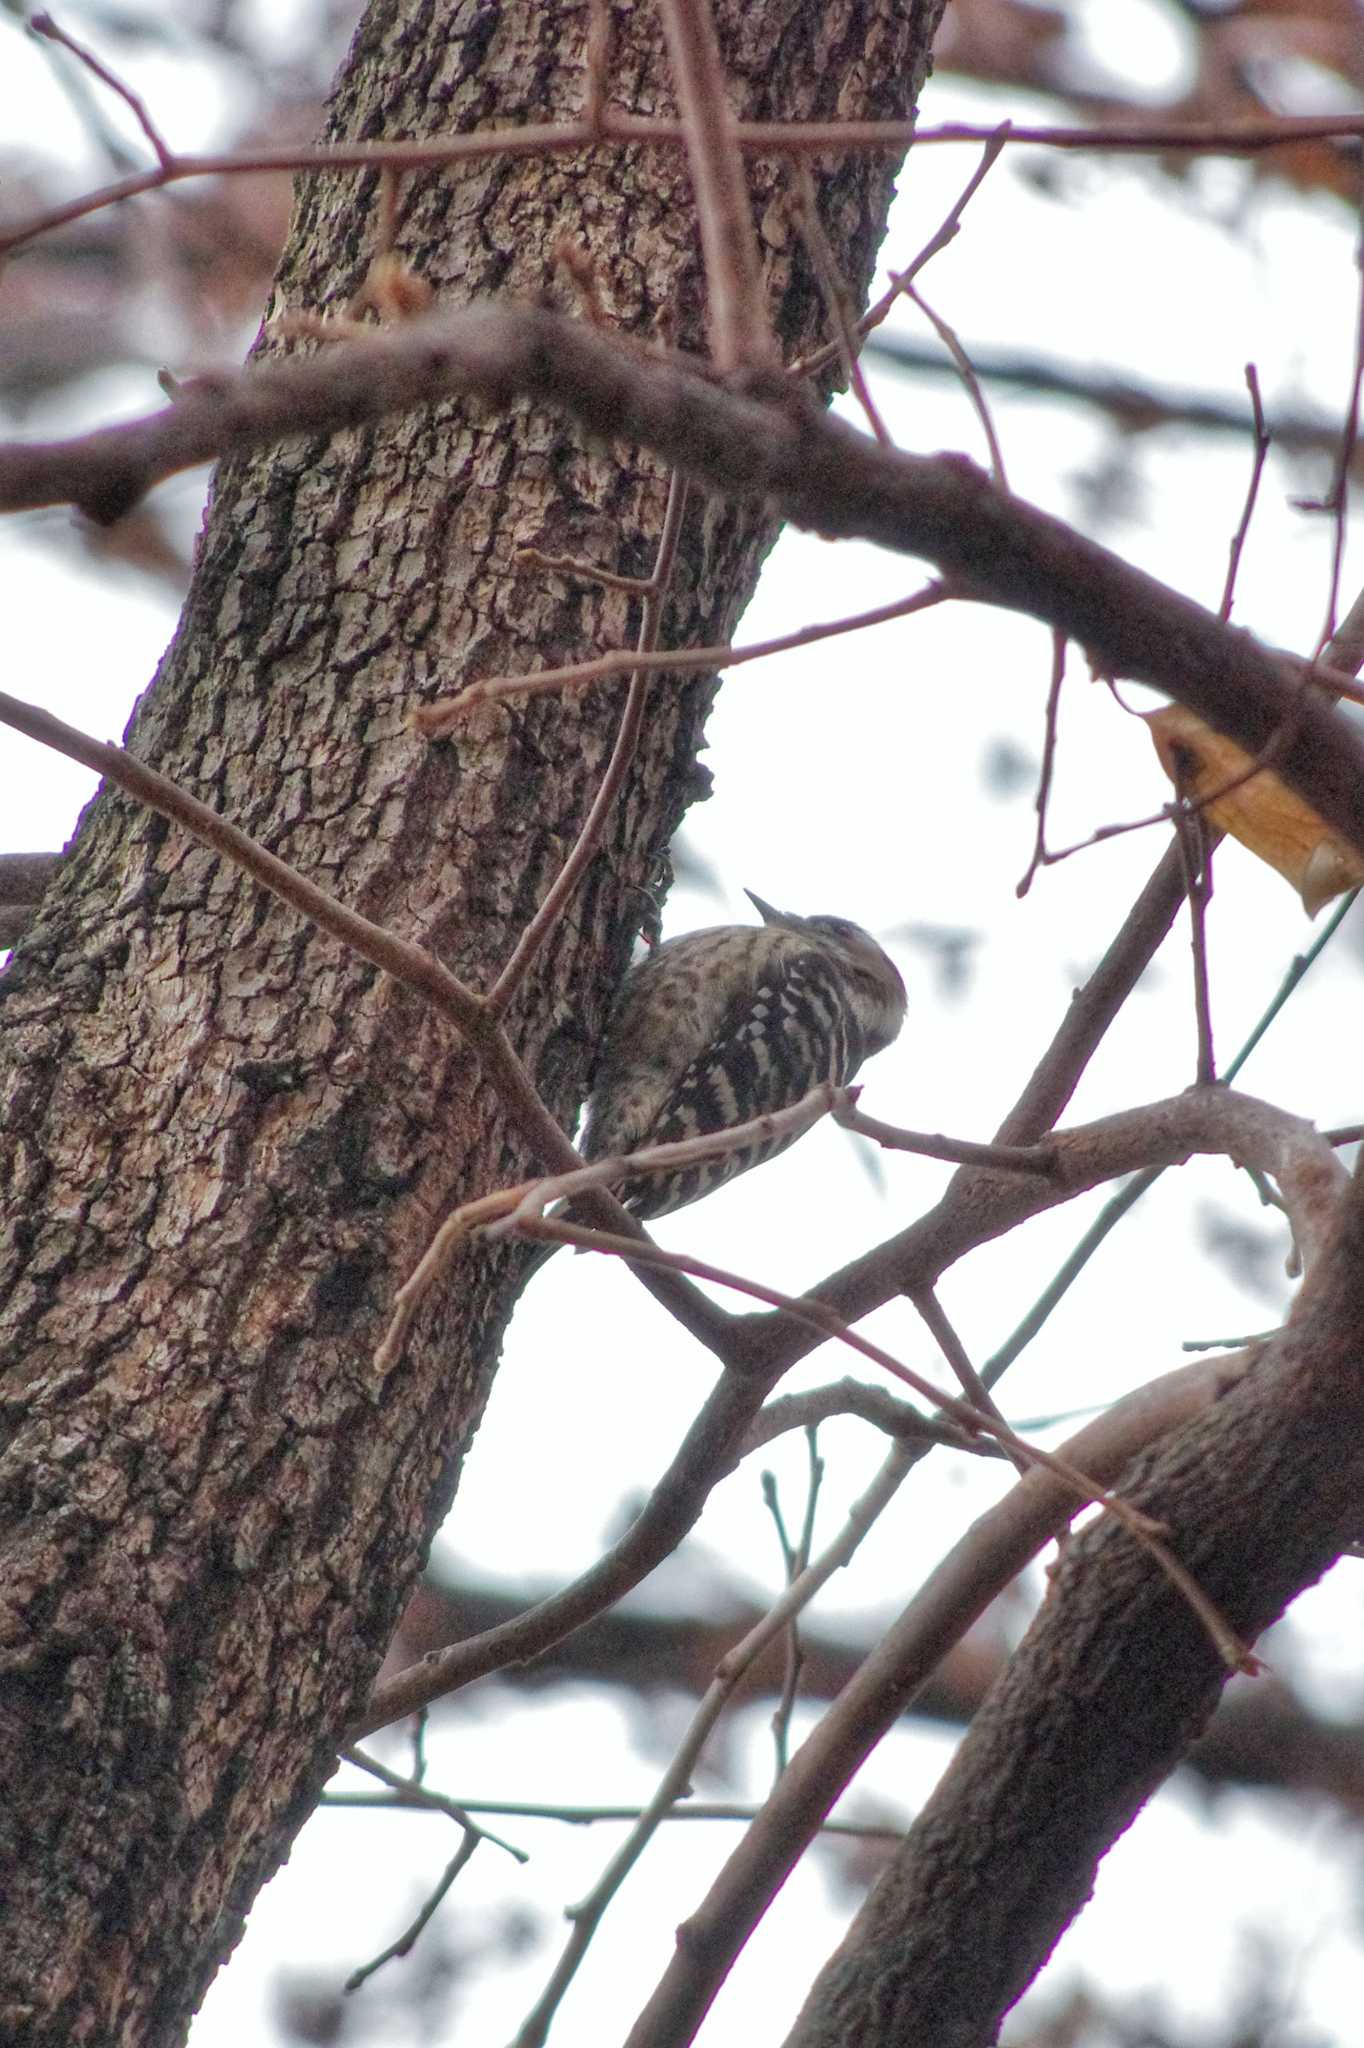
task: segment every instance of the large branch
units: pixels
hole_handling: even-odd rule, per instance
[[[678,1950],[631,2034],[631,2047],[674,2048],[690,2039],[743,1942],[853,1775],[952,1645],[1015,1573],[1075,1514],[1075,1503],[1051,1472],[1034,1470],[962,1538],[925,1583],[788,1766],[760,1817],[727,1861],[700,1907],[680,1932]],[[1308,1260],[1332,1244],[1346,1182],[1325,1141],[1285,1113],[1215,1087],[1194,1091],[1158,1109],[1153,1124],[1169,1119],[1204,1143],[1217,1131],[1221,1143],[1249,1163],[1260,1163],[1278,1177]],[[1090,1477],[1110,1482],[1154,1443],[1214,1411],[1252,1365],[1250,1354],[1184,1368],[1131,1395],[1065,1445],[1066,1457]],[[1073,1134],[1082,1150],[1119,1134],[1122,1118]],[[848,2037],[884,2048],[902,2036],[876,2032],[864,2011],[865,2032]]]
[[[1326,699],[1304,684],[1304,670],[1046,513],[997,489],[977,466],[958,456],[929,458],[887,449],[822,413],[797,391],[766,379],[762,396],[724,387],[679,356],[660,360],[585,325],[535,307],[486,306],[426,317],[403,328],[186,390],[174,406],[140,421],[59,443],[0,448],[0,507],[71,502],[100,520],[117,517],[156,480],[226,450],[270,445],[291,434],[355,426],[459,392],[474,392],[500,406],[525,396],[567,414],[598,437],[644,444],[716,492],[745,501],[761,496],[793,522],[836,538],[860,538],[931,561],[969,597],[1029,614],[1075,639],[1103,671],[1161,688],[1255,755],[1275,743],[1275,766],[1289,784],[1364,854],[1364,743]]]
[[[1050,1598],[889,1870],[813,1991],[791,2039],[803,2048],[912,2039],[922,2048],[983,2048],[1092,1888],[1097,1863],[1205,1724],[1227,1675],[1202,1629],[1133,1547],[1102,1524],[1067,1548],[1054,1577]],[[1170,1528],[1178,1553],[1238,1632],[1251,1641],[1359,1535],[1364,1491],[1364,1184],[1355,1180],[1331,1246],[1306,1284],[1285,1330],[1205,1414],[1151,1455],[1124,1493]]]

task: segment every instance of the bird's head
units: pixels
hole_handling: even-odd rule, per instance
[[[834,956],[845,977],[863,1038],[865,1058],[883,1049],[895,1039],[903,1023],[907,1005],[906,987],[893,961],[872,935],[854,921],[839,916],[822,914],[806,917],[777,910],[749,889],[744,891],[767,925],[799,933]]]

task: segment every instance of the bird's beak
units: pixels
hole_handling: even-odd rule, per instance
[[[781,924],[788,921],[783,914],[776,910],[753,891],[745,889],[745,893],[758,911],[764,922],[768,924]]]

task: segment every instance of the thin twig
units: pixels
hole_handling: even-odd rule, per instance
[[[927,1416],[920,1409],[879,1386],[847,1376],[840,1381],[769,1400],[749,1428],[741,1450],[742,1458],[751,1455],[779,1436],[796,1429],[809,1429],[833,1418],[848,1416],[863,1420],[900,1442],[941,1445],[973,1455],[996,1459],[1003,1455],[998,1446],[939,1418]]]
[[[639,666],[632,673],[611,757],[575,844],[541,905],[523,930],[487,998],[493,1013],[502,1014],[592,861],[636,751],[648,692],[648,672]],[[653,571],[645,589],[636,649],[644,655],[656,649],[668,590],[673,576],[689,488],[677,469],[670,476],[667,503]]]
[[[340,1760],[376,1779],[394,1796],[389,1803],[421,1808],[443,1814],[465,1830],[501,1849],[523,1866],[530,1860],[528,1852],[484,1828],[473,1819],[469,1810],[454,1800],[433,1791],[416,1777],[403,1777],[357,1746],[350,1746],[340,1752]]]
[[[1364,588],[1357,594],[1344,620],[1339,626],[1317,669],[1332,686],[1337,675],[1343,675],[1347,678],[1355,676],[1364,665]],[[1327,675],[1328,670],[1335,673]]]
[[[892,285],[857,322],[857,333],[863,340],[883,323],[914,279],[932,259],[950,244],[960,230],[964,210],[1001,154],[1012,125],[1006,121],[994,132],[986,143],[981,159],[967,184],[938,228],[909,264],[901,272],[891,271]],[[838,357],[840,344],[834,340],[790,366],[789,374],[794,377],[815,375]]]
[[[648,2048],[691,2040],[735,1958],[829,1812],[873,1748],[984,1609],[1069,1522],[1071,1512],[1048,1476],[1034,1471],[974,1523],[917,1593],[798,1751],[760,1816],[732,1854],[700,1907],[679,1930],[671,1961],[628,2037],[626,2048]],[[1065,1450],[1117,1477],[1147,1445],[1206,1411],[1247,1367],[1245,1359],[1185,1366],[1121,1401],[1071,1439]]]
[[[463,1802],[467,1811],[557,1822],[576,1827],[638,1822],[646,1810],[637,1804],[582,1804],[517,1801],[476,1800]],[[755,1803],[689,1800],[683,1805],[674,1805],[662,1818],[665,1823],[716,1822],[751,1823],[763,1809]],[[417,1806],[406,1809],[380,1794],[326,1793],[321,1802],[324,1811],[349,1809],[422,1812]],[[857,1839],[898,1841],[904,1839],[904,1827],[828,1820],[820,1833]]]
[[[74,220],[186,179],[262,173],[326,174],[346,169],[428,169],[463,161],[571,153],[609,143],[630,147],[682,147],[689,140],[683,121],[632,115],[606,107],[595,127],[588,119],[490,129],[418,141],[362,142],[181,155],[34,214],[0,236],[0,254],[14,250]],[[1092,127],[1010,123],[1008,131],[964,122],[920,127],[913,120],[828,122],[735,121],[730,134],[738,150],[759,155],[902,151],[910,146],[1014,144],[1093,153],[1254,155],[1313,142],[1364,142],[1364,116],[1271,117],[1247,122],[1134,122]]]
[[[345,1980],[343,1989],[348,1993],[356,1992],[369,1978],[390,1961],[408,1954],[479,1846],[479,1834],[473,1832],[466,1834],[459,1848],[450,1860],[422,1908],[404,1933],[369,1962],[352,1971]]]
[[[875,438],[885,447],[893,443],[871,395],[859,359],[860,345],[858,324],[853,313],[851,296],[820,218],[814,181],[808,163],[799,159],[793,166],[795,193],[791,209],[795,224],[806,245],[835,338],[834,344],[846,381],[858,401]]]
[[[587,559],[564,554],[549,554],[531,545],[516,548],[512,557],[513,567],[518,570],[529,569],[581,579],[605,589],[633,596],[645,597],[653,586],[654,576],[642,577],[607,570],[599,564]]]
[[[783,1147],[830,1113],[843,1095],[856,1096],[857,1089],[841,1090],[829,1082],[819,1082],[790,1105],[711,1132],[701,1132],[685,1139],[647,1145],[628,1154],[613,1155],[483,1197],[464,1207],[476,1217],[475,1226],[492,1241],[515,1234],[525,1224],[540,1220],[549,1204],[570,1201],[588,1191],[611,1187],[639,1175],[664,1174],[725,1158],[750,1147]]]
[[[948,1162],[1047,1176],[1056,1170],[1056,1153],[1050,1144],[1013,1146],[952,1139],[944,1135],[917,1132],[891,1125],[866,1115],[855,1102],[835,1103],[831,1113],[835,1123],[869,1138],[885,1149],[900,1150]]]
[[[729,103],[729,81],[720,56],[709,0],[659,0],[668,52],[694,189],[707,291],[707,319],[712,358],[722,374],[777,363],[777,350],[768,317],[747,179],[734,131],[737,124]]]
[[[850,1510],[842,1530],[816,1561],[805,1569],[744,1639],[725,1655],[680,1744],[642,1816],[585,1900],[571,1909],[572,1931],[548,1984],[516,2036],[514,2048],[539,2048],[604,1914],[664,1818],[686,1792],[702,1750],[731,1695],[753,1663],[839,1568],[849,1561],[868,1530],[893,1497],[914,1460],[902,1446],[893,1446],[871,1484]]]
[[[413,726],[429,739],[446,737],[457,728],[468,708],[484,702],[556,692],[633,673],[696,672],[719,671],[912,615],[947,600],[953,593],[944,582],[934,582],[907,598],[833,621],[816,623],[766,641],[737,647],[728,644],[678,650],[612,650],[586,661],[525,674],[492,677],[468,685],[456,696],[416,707],[410,716]]]
[[[1343,565],[1351,462],[1358,435],[1361,385],[1364,380],[1364,213],[1362,209],[1360,235],[1356,250],[1356,328],[1349,395],[1330,492],[1326,503],[1332,515],[1332,543],[1328,598],[1325,618],[1317,650],[1318,655],[1335,636],[1340,584]]]
[[[910,1299],[954,1373],[968,1402],[1004,1423],[1004,1417],[970,1358],[960,1337],[948,1318],[934,1290],[925,1288],[911,1291]],[[1006,1452],[1020,1474],[1029,1468],[1029,1461],[1008,1445],[1004,1445]]]
[[[1037,1335],[1113,1229],[1160,1179],[1166,1169],[1162,1164],[1139,1171],[1103,1207],[1031,1308],[983,1369],[982,1378],[992,1387]],[[1299,984],[1334,936],[1359,893],[1355,891],[1342,900],[1309,949],[1293,959],[1276,992],[1224,1073],[1223,1084],[1230,1087]],[[1329,1133],[1323,1134],[1328,1142],[1346,1142]]]
[[[794,1547],[789,1542],[781,1513],[774,1474],[763,1473],[764,1498],[769,1500],[783,1554],[787,1586],[794,1585],[810,1564],[817,1504],[825,1472],[824,1460],[819,1456],[817,1425],[811,1424],[805,1428],[808,1456],[808,1477],[805,1509],[800,1537]],[[800,1675],[805,1661],[797,1613],[792,1615],[786,1630],[786,1651],[781,1689],[770,1721],[775,1751],[775,1776],[779,1778],[789,1758],[790,1723],[798,1695]]]
[[[1181,804],[1174,813],[1175,830],[1182,861],[1189,914],[1197,1047],[1195,1085],[1211,1086],[1216,1079],[1207,955],[1206,914],[1213,890],[1212,854],[1206,822],[1198,805],[1188,802],[1187,791],[1180,787]]]
[[[1229,1670],[1248,1669],[1249,1654],[1193,1577],[1162,1541],[1159,1529],[1118,1494],[1095,1485],[1089,1477],[1053,1454],[1023,1440],[1002,1420],[946,1393],[845,1323],[823,1303],[807,1297],[790,1296],[715,1264],[547,1217],[527,1228],[534,1236],[686,1273],[761,1300],[857,1351],[945,1411],[965,1427],[977,1427],[1029,1464],[1041,1465],[1072,1489],[1077,1498],[1109,1511],[1148,1552],[1197,1617]]]
[[[1065,673],[1067,637],[1054,629],[1052,636],[1053,658],[1044,718],[1043,752],[1034,806],[1037,820],[1033,852],[1026,871],[1016,886],[1016,894],[1021,899],[1028,893],[1038,870],[1047,861],[1046,834],[1047,810],[1051,791],[1057,740],[1060,695]]]
[[[1117,1193],[1110,1197],[1048,1284],[1005,1342],[997,1348],[981,1372],[987,1386],[993,1386],[1031,1343],[1112,1230],[1158,1180],[1165,1169],[1162,1165],[1135,1173]]]
[[[1333,938],[1361,892],[1356,889],[1343,898],[1309,948],[1293,958],[1278,988],[1226,1071],[1223,1079],[1229,1084],[1235,1080],[1304,977]]]
[[[460,1847],[447,1866],[415,1919],[399,1938],[366,1964],[353,1971],[345,1981],[345,1991],[353,1992],[389,1961],[407,1955],[483,1839],[502,1848],[524,1865],[529,1855],[482,1826],[458,1803],[434,1792],[415,1779],[405,1779],[359,1749],[351,1747],[341,1752],[342,1760],[378,1779],[391,1791],[387,1804],[438,1812],[455,1821],[464,1833]]]
[[[966,350],[951,325],[928,303],[914,286],[906,284],[905,294],[927,318],[951,356],[985,436],[993,479],[1001,492],[1007,493],[1009,489],[1002,451],[994,426],[989,404]]]
[[[1247,756],[1246,764],[1209,789],[1195,792],[1180,791],[1173,800],[1143,817],[1100,826],[1084,838],[1060,849],[1045,851],[1041,864],[1051,867],[1118,837],[1169,822],[1178,830],[1181,822],[1196,814],[1207,813],[1272,767],[1298,737],[1300,719],[1293,704],[1286,707],[1281,722],[1259,750]],[[1296,705],[1300,708],[1312,683],[1311,670],[1300,670],[1295,688]],[[1205,822],[1205,833],[1211,829]],[[1337,694],[1358,694],[1352,691]]]
[[[614,29],[610,0],[589,0],[587,32],[584,57],[585,80],[582,116],[584,127],[596,137],[603,136],[605,131],[605,113]]]
[[[1270,442],[1263,409],[1256,365],[1248,362],[1244,372],[1252,407],[1253,454],[1251,473],[1241,516],[1229,547],[1228,566],[1218,615],[1224,622],[1230,619],[1241,558],[1256,504]]]
[[[548,1204],[603,1193],[637,1176],[668,1172],[728,1156],[755,1142],[791,1141],[829,1113],[840,1091],[822,1082],[792,1105],[734,1126],[584,1164],[574,1153],[575,1165],[563,1172],[498,1189],[459,1205],[438,1227],[420,1261],[395,1293],[390,1321],[375,1355],[375,1374],[382,1380],[396,1367],[411,1322],[432,1287],[444,1276],[457,1250],[477,1231],[493,1241],[519,1232],[539,1219]],[[626,1211],[616,1212],[640,1234],[633,1241],[648,1249],[651,1242]]]
[[[155,155],[162,170],[168,170],[176,159],[157,128],[143,100],[109,67],[88,48],[59,27],[50,14],[41,12],[30,18],[28,25],[33,33],[65,48],[86,68],[128,106]]]
[[[1033,397],[1054,397],[1101,412],[1123,436],[1135,439],[1165,427],[1188,429],[1195,435],[1233,435],[1239,443],[1254,428],[1253,415],[1239,405],[1195,389],[1094,372],[1050,355],[1043,357],[1007,343],[994,348],[982,343],[971,348],[972,363],[988,389],[1011,388]],[[1288,453],[1337,456],[1340,439],[1340,417],[1321,411],[1280,406],[1265,417],[1271,442]],[[864,345],[864,354],[886,368],[939,379],[957,373],[933,343],[898,329],[869,336]],[[1356,476],[1363,465],[1357,448],[1353,466]]]
[[[274,895],[391,976],[422,995],[460,1033],[481,1044],[490,1037],[485,1001],[425,950],[373,923],[325,892],[240,829],[125,750],[97,741],[44,711],[5,694],[0,694],[0,721],[105,778],[230,861]]]

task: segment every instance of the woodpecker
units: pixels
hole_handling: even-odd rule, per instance
[[[627,974],[613,1015],[589,1102],[582,1150],[588,1161],[715,1131],[791,1105],[822,1080],[846,1085],[867,1058],[891,1044],[903,1024],[907,998],[901,975],[880,945],[860,925],[833,915],[804,917],[776,910],[747,890],[763,921],[759,926],[728,925],[699,930],[663,943]],[[642,1220],[669,1214],[783,1149],[792,1140],[781,1137],[672,1174],[645,1175],[616,1189],[625,1205]]]

